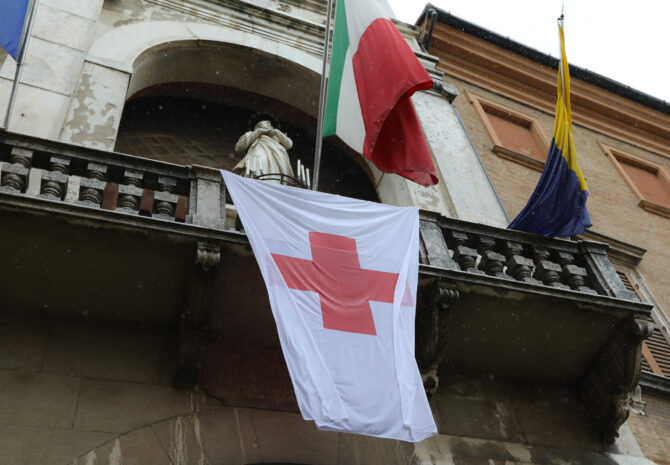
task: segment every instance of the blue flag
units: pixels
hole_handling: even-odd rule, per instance
[[[29,2],[29,0],[0,0],[0,45],[16,60],[18,55],[24,23]]]
[[[557,99],[553,137],[549,150],[546,163],[540,179],[526,206],[507,228],[548,236],[568,237],[582,233],[592,224],[586,205],[588,189],[577,159],[572,129],[570,94],[569,69],[565,50],[562,17],[559,21],[559,33],[561,49],[561,56],[558,73]]]

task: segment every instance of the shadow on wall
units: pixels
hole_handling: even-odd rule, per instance
[[[198,165],[231,170],[242,157],[234,152],[235,144],[240,136],[253,128],[257,120],[270,118],[275,126],[287,134],[293,141],[293,147],[289,152],[291,163],[295,168],[298,159],[311,169],[313,162],[316,122],[305,114],[278,101],[255,94],[223,87],[192,83],[159,85],[144,91],[126,103],[117,138],[115,151],[183,165]],[[320,182],[322,191],[372,201],[379,201],[375,189],[363,167],[348,155],[326,141],[322,160]]]

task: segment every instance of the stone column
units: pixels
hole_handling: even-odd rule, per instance
[[[500,227],[507,227],[508,222],[492,188],[487,179],[486,174],[450,101],[456,97],[456,90],[445,84],[439,82],[432,90],[415,94],[412,99],[434,158],[440,178],[440,195],[445,197],[442,203],[449,203],[453,210],[449,216],[468,221]],[[413,196],[418,196],[421,192],[415,192]]]

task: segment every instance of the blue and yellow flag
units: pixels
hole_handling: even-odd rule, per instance
[[[0,0],[0,46],[6,49],[9,54],[16,60],[18,55],[27,8],[30,0]]]
[[[526,206],[507,228],[548,236],[573,236],[581,233],[591,226],[591,220],[586,205],[588,189],[578,162],[572,131],[569,68],[565,50],[563,27],[563,20],[561,16],[558,23],[561,51],[561,58],[559,62],[556,111],[552,142],[550,146],[544,170],[534,191]]]

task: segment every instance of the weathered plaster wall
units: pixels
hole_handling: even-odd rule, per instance
[[[60,140],[90,147],[109,150],[113,149],[117,134],[125,101],[125,96],[130,77],[128,73],[87,61],[83,65],[79,84],[72,98],[65,122],[60,134]]]
[[[491,186],[487,180],[485,172],[464,131],[453,108],[446,98],[433,92],[420,92],[413,97],[413,102],[434,156],[441,180],[442,198],[450,199],[454,217],[468,221],[506,228],[508,222]],[[424,190],[415,189],[417,195],[426,195]]]
[[[13,131],[53,139],[58,138],[69,103],[78,81],[84,58],[93,39],[98,16],[102,5],[102,0],[91,0],[87,2],[48,0],[38,2],[33,31],[29,44],[17,97],[9,127]],[[0,107],[4,116],[16,67],[15,61],[3,53],[0,63]]]

